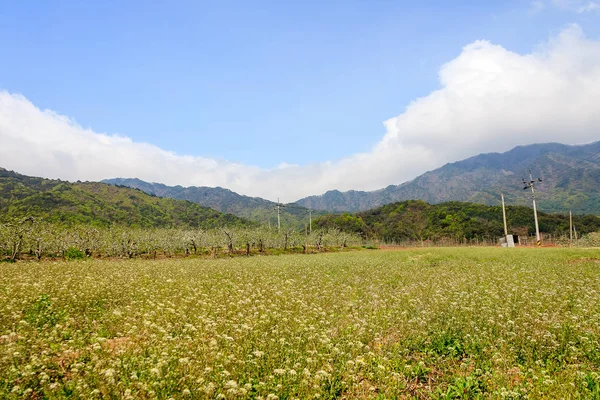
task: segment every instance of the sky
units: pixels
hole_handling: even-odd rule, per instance
[[[555,141],[574,145],[600,140],[600,0],[478,1],[317,1],[288,2],[272,1],[168,2],[150,1],[104,2],[0,0],[0,166],[23,174],[70,180],[97,180],[116,177],[133,177],[171,185],[222,186],[246,195],[290,201],[331,190],[372,190],[407,181],[429,170],[482,152],[505,151],[519,145]]]

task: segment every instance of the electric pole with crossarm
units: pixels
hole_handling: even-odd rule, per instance
[[[286,206],[279,202],[279,197],[277,200],[276,207],[274,208],[277,212],[277,216],[278,232],[280,232],[281,225],[280,218],[280,209]]]
[[[524,190],[531,188],[533,204],[534,218],[535,222],[536,234],[536,240],[537,246],[541,246],[541,240],[540,236],[539,229],[537,214],[535,196],[535,192],[534,187],[536,182],[542,182],[542,178],[538,178],[537,181],[533,180],[531,170],[529,170],[530,181],[528,182],[524,179],[522,180],[524,185]]]

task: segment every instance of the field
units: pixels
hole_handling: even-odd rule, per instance
[[[600,398],[600,250],[463,248],[392,251],[368,250],[328,254],[238,257],[225,259],[111,260],[0,264],[0,398],[217,398],[296,399],[319,398]]]

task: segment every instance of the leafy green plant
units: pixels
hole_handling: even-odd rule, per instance
[[[70,248],[66,249],[64,253],[64,258],[67,260],[78,260],[85,259],[86,257],[85,253],[82,251],[76,248],[70,247]]]
[[[56,310],[54,307],[48,294],[43,294],[33,302],[25,312],[24,316],[24,320],[30,324],[38,328],[49,328],[53,327],[64,318],[65,312],[61,310]]]

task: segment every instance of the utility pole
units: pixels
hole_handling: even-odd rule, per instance
[[[572,214],[572,210],[570,210],[570,241],[571,245],[573,241],[573,225]]]
[[[280,207],[281,207],[279,202],[279,198],[278,197],[277,208],[277,212],[278,228],[278,232],[280,232]]]
[[[278,232],[280,232],[281,225],[280,220],[280,208],[285,206],[279,202],[279,198],[278,197],[275,209],[277,210],[277,218]]]
[[[501,194],[502,202],[503,219],[504,225],[504,229],[505,237],[508,236],[507,225],[506,213],[505,208],[505,202],[503,193]]]
[[[310,208],[308,208],[309,218],[309,234],[312,233],[312,211],[314,211]]]
[[[530,181],[528,182],[523,179],[524,190],[531,188],[533,204],[534,216],[536,232],[536,240],[537,246],[541,246],[541,240],[540,236],[539,229],[537,214],[534,188],[536,181],[532,177],[531,170],[529,170]],[[538,178],[536,182],[542,182],[542,178]]]

